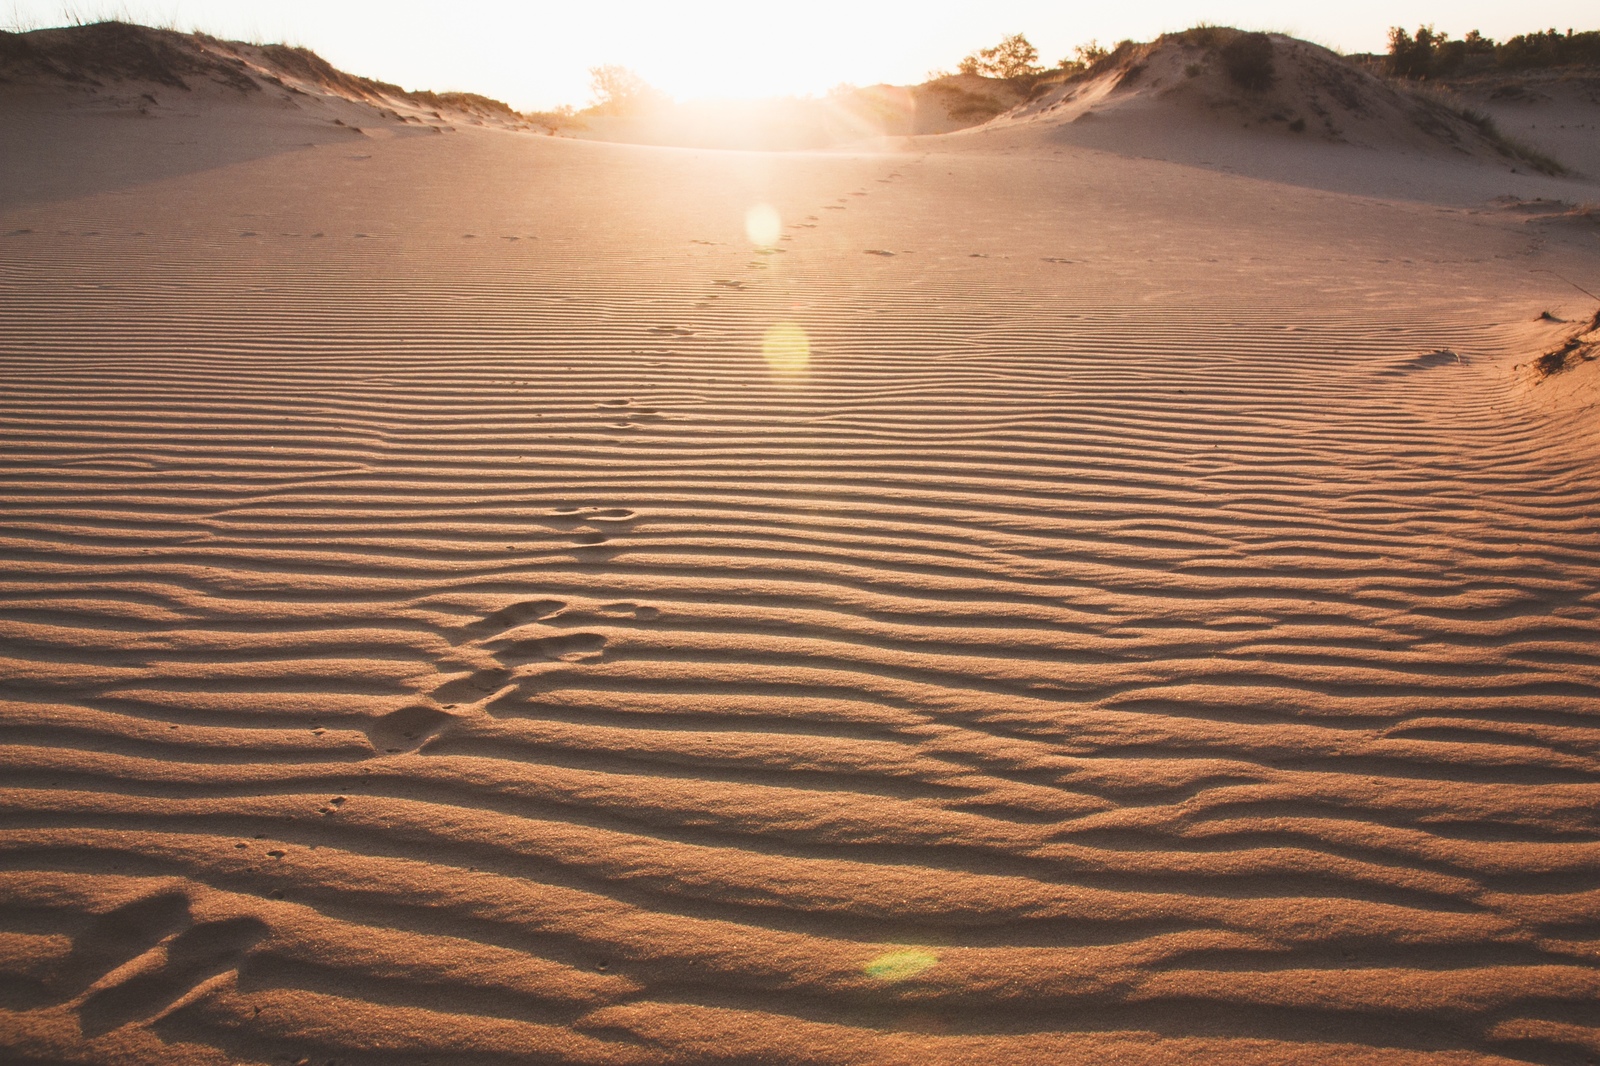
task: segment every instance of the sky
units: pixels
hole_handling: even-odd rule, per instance
[[[1600,29],[1600,11],[1593,0],[1430,0],[1347,0],[1313,5],[1253,0],[1125,0],[1115,3],[1068,0],[916,0],[644,0],[520,0],[46,0],[0,0],[0,28],[26,29],[113,18],[261,43],[281,42],[309,47],[343,70],[417,89],[472,91],[503,100],[520,110],[546,110],[562,104],[583,107],[592,101],[590,68],[606,64],[625,66],[676,99],[745,99],[784,95],[821,95],[840,84],[917,83],[934,70],[953,70],[964,54],[1023,31],[1051,65],[1087,41],[1143,40],[1202,22],[1292,34],[1345,52],[1384,51],[1388,26],[1430,24],[1457,37],[1474,28],[1497,40],[1542,28]]]

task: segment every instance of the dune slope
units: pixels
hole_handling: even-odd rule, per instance
[[[0,212],[0,765],[0,1044],[11,1061],[102,1063],[1584,1062],[1600,1052],[1600,554],[1591,360],[1541,380],[1531,361],[1588,324],[1593,307],[1563,281],[1597,265],[1587,234],[1502,211],[1338,195],[1089,150],[772,156],[641,149],[467,129],[456,135],[326,143]],[[743,209],[763,202],[786,222],[776,248],[751,249]]]

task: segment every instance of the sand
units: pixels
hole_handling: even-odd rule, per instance
[[[1600,565],[1597,360],[1541,378],[1532,363],[1589,324],[1600,256],[1590,223],[1544,207],[1595,198],[1588,180],[1513,173],[1504,165],[1357,148],[1314,168],[1281,133],[1223,161],[1149,158],[1146,141],[1087,146],[1049,122],[901,142],[891,151],[764,154],[596,144],[483,128],[291,137],[300,117],[218,110],[6,126],[30,180],[0,190],[0,761],[0,1048],[24,1063],[1585,1063],[1600,1055]],[[125,172],[92,139],[119,122],[132,143],[167,145]],[[751,248],[744,215],[762,203],[784,221],[775,248]]]

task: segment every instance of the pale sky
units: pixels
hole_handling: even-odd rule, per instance
[[[603,64],[625,65],[678,100],[822,94],[838,84],[918,83],[933,69],[953,70],[963,54],[1023,31],[1051,65],[1086,40],[1145,39],[1202,22],[1289,33],[1344,51],[1383,51],[1388,26],[1432,24],[1456,37],[1474,28],[1497,39],[1544,28],[1600,29],[1600,11],[1593,0],[1430,0],[1347,0],[1318,4],[1267,3],[1262,0],[1126,0],[1116,3],[1063,0],[917,0],[643,0],[544,2],[537,0],[84,0],[0,0],[0,27],[24,29],[114,18],[261,42],[283,42],[310,47],[341,69],[417,89],[474,91],[526,110],[591,102],[589,68]]]

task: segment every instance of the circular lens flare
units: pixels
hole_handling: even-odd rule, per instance
[[[767,204],[757,204],[747,210],[745,222],[746,233],[751,242],[758,247],[767,248],[775,246],[781,233],[781,219],[776,209]]]
[[[780,322],[767,329],[763,339],[763,354],[772,371],[783,377],[797,377],[803,375],[809,366],[811,350],[807,333],[798,325],[791,322]]]
[[[900,950],[881,955],[863,965],[863,972],[876,979],[888,983],[894,983],[910,979],[937,965],[938,959],[934,953],[918,950]]]

